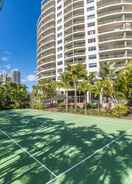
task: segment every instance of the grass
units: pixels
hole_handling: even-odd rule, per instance
[[[53,179],[52,184],[132,184],[132,130],[129,132],[126,131],[132,129],[132,122],[128,120],[97,117],[62,113],[56,113],[30,110],[19,110],[1,111],[0,114],[0,136],[0,184],[44,184]],[[61,175],[60,174],[64,172],[84,159],[93,154],[94,152],[95,154],[85,161],[68,172]],[[60,175],[54,180],[54,175],[47,170],[44,166],[48,167],[56,176]],[[111,141],[112,144],[97,152],[95,151],[110,143]]]

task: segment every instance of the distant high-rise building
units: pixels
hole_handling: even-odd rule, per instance
[[[11,78],[8,73],[4,72],[2,73],[0,73],[0,84],[5,84],[7,82],[11,82]]]
[[[21,80],[21,74],[19,70],[13,70],[11,73],[11,77],[10,75],[11,79],[11,80],[13,83],[20,84]]]
[[[80,63],[84,64],[88,72],[94,72],[98,73],[100,70],[100,63],[105,62],[114,62],[117,68],[123,66],[127,63],[129,59],[132,59],[132,0],[42,0],[41,5],[41,14],[38,21],[37,30],[37,74],[38,80],[45,79],[58,80],[61,73],[65,71],[66,66],[69,64],[75,64]]]

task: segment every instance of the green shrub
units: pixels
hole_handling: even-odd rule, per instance
[[[58,108],[65,108],[65,103],[64,102],[60,102],[57,104]]]
[[[34,109],[43,110],[45,108],[43,104],[36,104],[38,103],[32,105],[33,110]]]
[[[87,104],[87,109],[91,108],[92,109],[96,109],[97,107],[97,103],[91,103]]]
[[[128,106],[123,104],[117,104],[119,105],[115,105],[115,106],[112,110],[112,112],[111,112],[114,117],[119,117],[124,116],[128,114]]]

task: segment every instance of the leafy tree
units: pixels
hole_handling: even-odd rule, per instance
[[[77,91],[79,84],[80,81],[86,79],[87,77],[87,72],[85,66],[82,64],[79,64],[75,65],[68,65],[67,70],[67,74],[69,77],[69,81],[71,85],[71,86],[74,90],[75,94],[74,96],[74,100],[75,112],[77,109]]]
[[[32,95],[32,105],[39,109],[43,109],[44,107],[44,100],[46,99],[50,99],[50,103],[52,103],[52,98],[56,96],[56,83],[52,81],[46,80],[42,80],[35,86],[33,86]]]
[[[103,80],[107,80],[105,79],[110,80],[111,80],[115,78],[116,74],[116,72],[115,63],[113,62],[102,62],[100,65],[100,74],[99,74],[101,79]]]
[[[60,89],[64,89],[65,91],[65,108],[67,113],[68,111],[68,91],[71,87],[70,82],[69,73],[68,72],[64,72],[61,76],[60,82],[59,80],[57,83],[57,87]]]
[[[117,78],[115,82],[115,87],[116,97],[120,99],[120,98],[122,99],[126,99],[128,102],[129,98],[132,102],[132,65],[131,63],[129,64],[123,69],[118,73]]]
[[[96,81],[92,87],[92,92],[96,97],[100,97],[98,96],[103,95],[103,81],[101,80],[97,80],[99,81]],[[100,113],[100,100],[98,100],[98,110]]]
[[[84,80],[80,82],[79,85],[78,90],[84,93],[85,103],[84,101],[85,109],[85,115],[87,112],[87,92],[91,92],[92,90],[92,83],[91,85],[90,81],[86,80]]]
[[[6,83],[1,85],[0,88],[0,107],[1,109],[18,108],[23,108],[29,106],[30,97],[28,92],[27,91],[26,86],[18,84],[8,82]]]

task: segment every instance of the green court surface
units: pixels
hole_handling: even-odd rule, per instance
[[[0,114],[0,184],[76,184],[132,184],[132,121],[126,120],[87,116],[63,113],[57,113],[31,110],[25,109],[27,110],[19,110],[1,111]]]

